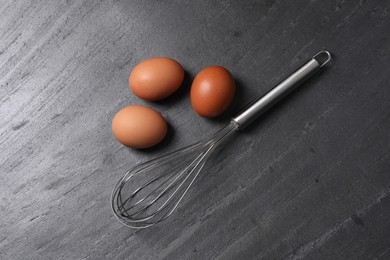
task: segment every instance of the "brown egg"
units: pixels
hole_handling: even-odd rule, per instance
[[[193,109],[201,116],[211,118],[215,117],[223,113],[231,103],[235,94],[235,83],[234,79],[229,71],[223,67],[219,66],[211,66],[205,68],[197,74],[192,84],[191,91],[191,101]]]
[[[181,85],[184,79],[184,71],[181,65],[173,59],[165,57],[158,57],[146,60],[138,64],[133,70],[130,75],[129,80],[130,89],[134,92],[135,95],[145,100],[151,101],[155,101],[163,99],[174,93]]]
[[[167,130],[167,123],[160,113],[146,106],[135,105],[126,107],[120,110],[115,116],[112,123],[112,130],[117,140],[126,146],[138,149],[148,148],[157,144],[166,136]]]

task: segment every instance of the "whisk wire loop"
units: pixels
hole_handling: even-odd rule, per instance
[[[237,129],[237,124],[232,121],[229,125],[219,131],[207,139],[164,156],[137,166],[125,174],[118,183],[115,188],[112,195],[112,208],[115,215],[123,224],[133,228],[146,228],[161,222],[173,213],[192,185],[206,163],[207,160],[215,149],[229,136]],[[139,185],[135,178],[141,176],[150,177]]]

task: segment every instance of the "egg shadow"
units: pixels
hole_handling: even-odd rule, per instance
[[[220,124],[224,122],[228,123],[233,117],[237,115],[248,102],[247,97],[249,93],[243,82],[240,78],[235,78],[235,82],[236,88],[235,95],[232,101],[232,102],[226,110],[220,115],[214,118],[206,118],[206,120]]]
[[[160,152],[166,148],[171,143],[174,138],[175,134],[176,134],[174,129],[168,121],[167,124],[167,133],[163,140],[159,143],[149,148],[141,149],[135,149],[128,147],[127,148],[129,151],[134,152],[140,154],[152,154]]]
[[[161,106],[169,107],[181,101],[185,98],[185,95],[189,95],[189,92],[192,84],[193,78],[193,76],[186,70],[184,70],[184,77],[183,82],[177,91],[176,91],[171,95],[164,99],[152,102],[148,102],[148,103],[152,103]]]
[[[193,80],[193,77],[188,71],[184,70],[184,77],[183,82],[177,91],[168,97],[164,99],[156,101],[145,101],[148,105],[153,106],[169,107],[181,101],[185,98],[185,95],[189,95],[189,91]],[[144,154],[152,154],[160,152],[166,148],[171,143],[175,136],[176,132],[174,128],[168,121],[167,123],[168,129],[167,134],[161,142],[156,145],[149,148],[142,149],[138,149],[128,148],[129,151]]]

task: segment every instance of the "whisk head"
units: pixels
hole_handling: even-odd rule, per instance
[[[120,222],[127,226],[134,228],[146,228],[154,225],[162,221],[171,215],[185,195],[205,164],[207,160],[213,151],[238,129],[238,126],[233,120],[229,125],[219,131],[209,138],[205,140],[150,161],[136,166],[125,174],[119,181],[115,187],[112,194],[112,210]]]

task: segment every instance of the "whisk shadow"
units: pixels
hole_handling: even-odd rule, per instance
[[[258,132],[260,127],[261,128],[264,126],[277,119],[275,117],[275,113],[283,107],[289,102],[293,102],[293,98],[299,93],[303,93],[309,90],[309,86],[318,86],[320,81],[323,74],[329,73],[328,70],[320,70],[315,77],[310,78],[299,87],[288,94],[289,98],[283,99],[273,106],[261,116],[257,118],[250,124],[244,128],[239,131],[245,134],[251,134],[255,131]],[[273,88],[268,88],[271,89]]]

